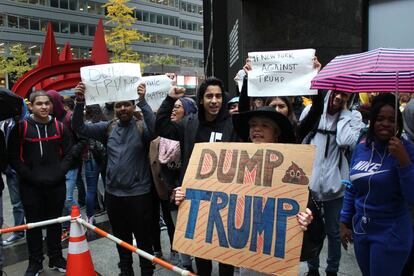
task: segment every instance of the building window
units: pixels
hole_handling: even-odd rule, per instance
[[[93,25],[89,25],[88,28],[88,34],[89,36],[93,36],[95,35],[96,27]]]
[[[163,21],[162,15],[157,15],[157,24],[163,24],[162,20]]]
[[[69,0],[69,9],[74,11],[78,10],[78,1],[76,0]]]
[[[68,9],[69,5],[68,4],[68,0],[60,0],[60,8],[63,9]]]
[[[144,11],[143,14],[143,21],[145,22],[149,22],[149,13]]]
[[[19,28],[22,29],[29,29],[29,21],[28,19],[23,17],[19,17]]]
[[[79,33],[82,35],[86,35],[86,25],[84,24],[79,24]]]
[[[2,14],[0,14],[0,27],[4,27],[4,17],[6,17]]]
[[[152,13],[150,13],[150,22],[152,23],[156,23],[156,15]]]
[[[135,17],[138,21],[142,21],[143,19],[142,15],[142,11],[135,10]]]
[[[34,18],[30,19],[30,29],[32,30],[36,30],[36,31],[40,30],[40,24],[39,19],[32,19]]]
[[[46,31],[47,29],[48,23],[49,22],[45,20],[41,20],[41,31]]]
[[[14,28],[18,28],[18,18],[15,16],[13,16],[9,15],[8,18],[8,27]]]
[[[69,34],[70,30],[70,26],[69,23],[65,22],[62,22],[61,25],[61,32],[64,33]]]
[[[79,0],[79,11],[84,11],[84,7],[85,5],[84,0]]]
[[[73,23],[71,24],[70,25],[70,33],[73,34],[79,34],[78,25],[79,24]]]
[[[59,23],[60,22],[52,21],[52,30],[55,32],[60,32],[60,28]]]
[[[59,8],[59,0],[50,0],[50,6],[52,7]]]

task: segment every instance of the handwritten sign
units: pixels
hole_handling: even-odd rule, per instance
[[[297,275],[299,271],[299,261],[303,237],[303,233],[298,224],[295,214],[306,209],[308,197],[308,184],[311,176],[315,147],[310,145],[263,144],[229,143],[200,143],[195,145],[184,179],[183,188],[187,199],[180,205],[173,245],[174,250],[191,255],[275,275]]]
[[[168,93],[172,83],[172,79],[165,75],[157,75],[155,76],[150,76],[142,77],[141,82],[144,82],[146,85],[146,95],[145,97],[147,102],[154,111],[158,110],[162,102],[166,97]]]
[[[87,105],[129,100],[138,99],[137,88],[141,78],[140,64],[124,63],[113,63],[111,64],[107,64],[83,67],[81,69],[81,78],[86,88],[85,99]]]
[[[252,97],[287,96],[307,95],[316,94],[317,90],[310,90],[311,80],[317,75],[317,70],[313,68],[313,62],[312,60],[315,55],[315,49],[306,49],[302,50],[295,50],[268,52],[252,52],[248,54],[252,68],[248,75],[248,95]]]

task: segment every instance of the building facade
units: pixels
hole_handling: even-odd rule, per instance
[[[140,41],[133,44],[132,48],[141,55],[142,62],[146,64],[144,72],[149,73],[163,73],[173,70],[181,76],[198,77],[203,75],[203,7],[202,0],[133,0],[128,4],[135,9],[133,15],[137,20],[133,27],[149,38],[145,41]],[[96,27],[99,19],[105,19],[105,10],[102,6],[107,2],[102,0],[0,0],[0,55],[8,56],[10,48],[18,43],[24,46],[33,62],[41,53],[48,21],[52,23],[58,49],[62,49],[66,42],[70,42],[74,58],[89,58]],[[159,57],[168,57],[168,64],[162,64],[162,60],[167,60]],[[0,79],[0,85],[4,86],[5,80]]]

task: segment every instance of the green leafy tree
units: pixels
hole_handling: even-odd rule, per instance
[[[112,62],[127,62],[140,63],[140,55],[134,51],[131,46],[133,42],[147,39],[140,32],[131,28],[132,24],[137,20],[133,15],[134,8],[128,7],[127,4],[130,0],[109,0],[104,6],[107,10],[108,23],[114,26],[106,36],[106,40],[109,45],[111,50],[113,53]]]
[[[161,55],[157,55],[153,57],[152,62],[153,65],[173,65],[175,63],[173,58],[170,56]]]
[[[0,74],[8,74],[10,78],[13,82],[17,81],[21,76],[33,68],[33,67],[30,63],[27,51],[21,44],[16,44],[10,48],[10,56],[0,56]]]

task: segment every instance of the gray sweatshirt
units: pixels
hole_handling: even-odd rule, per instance
[[[318,200],[325,201],[333,200],[338,198],[343,197],[345,186],[342,184],[342,180],[349,180],[349,168],[348,163],[343,151],[339,148],[347,147],[354,148],[361,130],[364,126],[361,114],[357,111],[343,110],[333,115],[328,114],[328,103],[331,92],[328,92],[324,101],[324,110],[318,125],[318,129],[332,131],[336,130],[336,135],[316,133],[316,135],[311,139],[310,144],[317,146],[315,159],[313,165],[312,178],[309,185],[311,190]],[[311,107],[308,107],[303,110],[300,120],[306,117]],[[325,152],[327,141],[329,148],[326,158]],[[329,135],[331,136],[328,142],[327,140]]]
[[[76,104],[72,119],[73,130],[80,135],[95,139],[107,144],[106,190],[109,194],[120,197],[127,196],[135,196],[149,193],[151,189],[151,179],[148,154],[150,141],[155,138],[154,130],[155,126],[155,116],[150,107],[146,101],[140,101],[137,105],[141,108],[144,118],[144,124],[143,131],[139,131],[134,117],[129,123],[122,125],[119,123],[112,129],[108,138],[108,127],[112,122],[84,123],[83,116],[84,104],[80,103]]]

